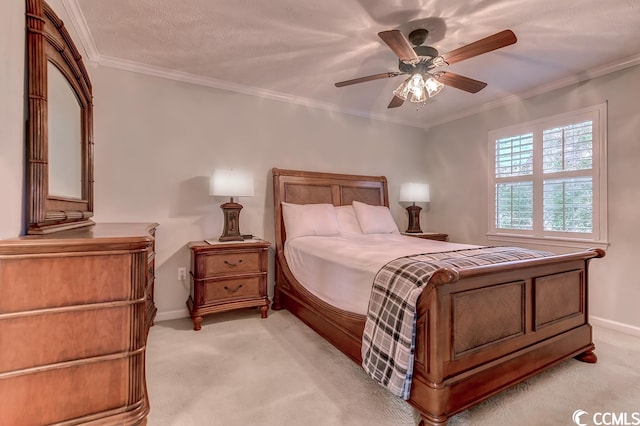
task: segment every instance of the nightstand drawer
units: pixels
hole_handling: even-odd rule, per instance
[[[250,296],[260,297],[260,290],[261,276],[251,276],[246,278],[222,280],[208,280],[204,282],[204,304],[215,302],[225,301],[230,299],[252,297]]]
[[[260,252],[252,251],[254,252],[236,252],[218,253],[205,255],[203,260],[204,264],[204,271],[206,271],[206,275],[200,278],[223,275],[243,273],[261,272]]]

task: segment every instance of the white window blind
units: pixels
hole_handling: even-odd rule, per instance
[[[496,227],[503,229],[515,229],[528,230],[533,229],[533,182],[524,182],[502,183],[496,185]]]
[[[587,170],[593,168],[593,122],[589,120],[584,122],[548,129],[543,131],[543,168],[545,173],[578,170]]]
[[[544,212],[544,231],[558,231],[584,233],[593,233],[593,188],[591,176],[583,178],[559,179],[544,180],[543,186],[544,200],[543,204]]]
[[[521,135],[500,139],[496,141],[496,177],[514,176],[531,175],[533,171],[533,134],[529,134]]]
[[[489,236],[517,236],[548,239],[565,239],[606,242],[606,112],[605,104],[508,128],[495,130],[489,133],[489,146],[492,168],[490,172]]]

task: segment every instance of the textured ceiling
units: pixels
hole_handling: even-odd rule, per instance
[[[106,65],[152,73],[217,87],[425,127],[473,112],[497,103],[536,93],[640,62],[640,1],[636,0],[443,0],[332,0],[312,1],[290,0],[61,0],[80,35],[91,60]],[[512,29],[518,38],[517,44],[442,68],[489,84],[485,89],[474,95],[448,86],[427,104],[419,107],[408,102],[400,108],[386,109],[394,90],[403,80],[403,76],[336,88],[335,82],[388,71],[397,71],[397,56],[376,36],[379,31],[398,28],[407,34],[413,28],[427,28],[430,32],[425,43],[444,53],[505,29]]]

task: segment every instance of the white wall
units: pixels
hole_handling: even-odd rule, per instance
[[[95,172],[95,192],[96,222],[151,221],[160,223],[157,235],[156,298],[160,319],[186,314],[185,306],[189,283],[177,281],[177,267],[189,265],[189,251],[186,246],[189,241],[220,237],[222,229],[222,214],[219,205],[227,200],[208,196],[208,178],[215,167],[245,168],[254,174],[255,197],[239,199],[244,208],[240,218],[241,232],[256,234],[274,243],[271,167],[362,174],[386,175],[390,183],[390,205],[399,225],[406,227],[406,211],[397,202],[400,183],[410,180],[424,180],[422,153],[424,149],[424,130],[417,129],[316,109],[103,67],[91,70],[94,93]]]
[[[608,218],[610,246],[604,259],[597,259],[591,262],[590,315],[633,327],[640,332],[640,310],[637,306],[640,296],[640,278],[636,270],[638,259],[637,244],[640,239],[640,227],[638,223],[640,204],[640,114],[636,94],[640,92],[640,67],[633,67],[578,84],[432,128],[427,135],[425,163],[431,185],[432,201],[427,220],[433,230],[449,233],[453,241],[481,244],[487,244],[488,184],[488,148],[487,135],[489,130],[602,103],[608,100]],[[545,249],[558,251],[558,247],[539,247]]]
[[[23,173],[24,153],[25,149],[24,134],[25,123],[24,118],[24,87],[25,39],[25,2],[21,0],[0,1],[0,199],[2,203],[0,210],[0,238],[17,237],[22,231],[23,193],[24,180]]]
[[[385,175],[389,178],[392,211],[401,229],[406,226],[406,211],[396,202],[400,183],[408,181],[429,181],[432,200],[427,217],[421,219],[423,229],[449,233],[453,241],[487,244],[487,134],[488,130],[609,101],[609,238],[611,245],[605,258],[591,262],[591,315],[640,329],[640,310],[635,309],[640,296],[640,279],[635,273],[635,243],[640,240],[637,209],[640,203],[640,112],[633,95],[640,92],[640,70],[639,66],[433,128],[426,137],[421,130],[171,81],[107,68],[88,68],[94,85],[96,158],[96,220],[102,222],[159,221],[156,296],[161,318],[184,314],[188,284],[177,280],[176,268],[189,265],[188,241],[219,236],[222,226],[221,201],[208,196],[207,179],[214,167],[246,167],[255,174],[256,197],[242,199],[241,229],[273,241],[272,195],[269,169],[274,167]],[[24,0],[0,1],[0,200],[0,238],[16,237],[22,232],[24,172]],[[64,22],[70,22],[58,0],[49,1]],[[78,47],[82,49],[73,28],[68,28]]]
[[[208,177],[215,167],[244,167],[254,173],[256,197],[242,199],[241,231],[254,233],[274,242],[270,168],[274,167],[367,174],[386,175],[389,179],[392,211],[400,227],[406,227],[407,219],[405,209],[397,203],[400,182],[425,180],[420,155],[423,150],[424,131],[361,118],[238,94],[106,68],[94,68],[87,62],[94,89],[95,150],[96,154],[95,217],[96,222],[159,222],[157,246],[156,297],[160,319],[184,314],[189,284],[177,280],[177,267],[189,265],[188,241],[219,237],[222,229],[221,201],[208,196]],[[24,140],[24,99],[25,5],[23,0],[0,1],[0,59],[0,198],[4,203],[0,213],[0,238],[16,237],[23,232]],[[48,1],[63,21],[86,61],[87,56],[60,0]]]

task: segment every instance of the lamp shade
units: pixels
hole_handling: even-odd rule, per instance
[[[430,202],[430,192],[428,184],[414,183],[405,183],[401,184],[400,195],[400,202]]]
[[[216,169],[211,177],[210,184],[210,195],[215,196],[224,196],[233,197],[250,196],[254,196],[253,178],[250,173],[229,169]]]

